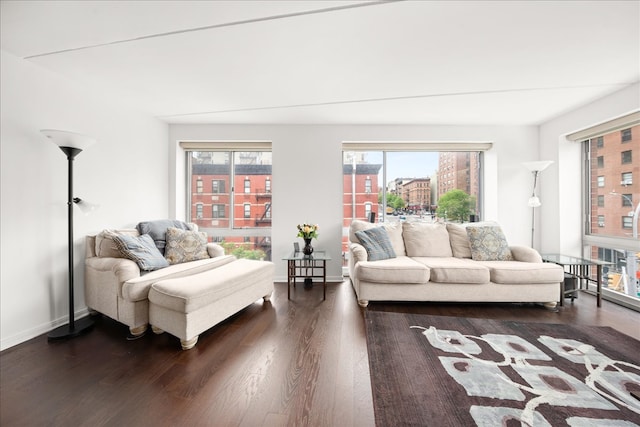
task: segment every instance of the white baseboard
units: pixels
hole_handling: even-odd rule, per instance
[[[68,315],[52,321],[47,322],[19,333],[12,336],[0,339],[0,351],[4,351],[4,350],[39,336],[45,334],[61,325],[68,323],[69,316]],[[75,320],[86,316],[89,314],[87,306],[86,307],[75,312]]]

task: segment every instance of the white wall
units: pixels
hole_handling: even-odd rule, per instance
[[[176,197],[176,202],[170,208],[170,216],[184,219],[184,154],[177,145],[180,140],[271,140],[273,145],[273,204],[272,243],[273,259],[276,263],[276,281],[286,280],[286,264],[279,259],[291,250],[291,243],[296,241],[296,224],[306,221],[317,223],[321,226],[320,236],[314,247],[328,251],[335,260],[330,265],[328,276],[335,281],[341,279],[341,230],[343,210],[342,157],[341,145],[343,141],[464,141],[493,142],[495,147],[486,153],[484,177],[485,189],[485,206],[484,219],[498,220],[502,225],[509,241],[514,244],[530,244],[531,218],[527,203],[532,182],[530,174],[522,165],[523,161],[538,160],[538,132],[536,127],[425,126],[397,125],[392,126],[338,125],[177,125],[170,125],[171,201]]]
[[[581,238],[582,234],[582,193],[581,144],[568,141],[565,135],[589,127],[640,109],[640,83],[636,83],[608,96],[595,101],[545,123],[540,126],[540,140],[541,158],[545,160],[554,160],[556,167],[542,172],[541,193],[545,196],[541,208],[542,228],[541,233],[542,251],[560,253],[576,256],[582,256]]]
[[[3,349],[41,334],[66,321],[68,312],[67,295],[67,160],[63,152],[39,133],[40,129],[49,128],[73,131],[95,137],[99,143],[83,151],[74,162],[74,195],[100,204],[101,208],[90,216],[84,216],[76,208],[75,221],[75,306],[79,316],[85,313],[83,282],[84,235],[106,228],[132,227],[140,220],[168,217],[168,181],[167,124],[86,91],[78,84],[67,81],[54,74],[3,51],[0,59],[1,69],[1,218],[0,345]]]

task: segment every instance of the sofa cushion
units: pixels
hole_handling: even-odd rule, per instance
[[[508,243],[504,234],[499,226],[467,226],[466,229],[469,237],[472,259],[478,261],[511,261],[513,258]]]
[[[437,283],[453,283],[476,284],[485,284],[490,282],[490,269],[478,262],[467,259],[451,257],[416,257],[414,260],[427,266],[430,270],[430,281]]]
[[[449,239],[449,235],[444,224],[415,222],[403,222],[403,237],[407,255],[411,257],[452,257],[452,252]]]
[[[398,222],[389,222],[381,224],[375,224],[360,220],[353,220],[349,229],[349,240],[352,242],[360,242],[355,233],[358,231],[366,230],[377,227],[384,227],[386,230],[390,241],[396,255],[397,256],[402,256],[406,255],[405,245],[402,233],[403,232],[402,223]]]
[[[532,284],[561,283],[564,279],[564,271],[561,266],[551,263],[535,263],[515,261],[480,261],[478,263],[489,268],[491,281],[498,284]]]
[[[453,256],[457,258],[470,258],[472,257],[469,239],[466,229],[462,226],[458,224],[451,223],[447,223],[446,226],[448,232]]]
[[[274,267],[272,262],[244,259],[241,259],[218,268],[214,271],[208,271],[185,278],[177,278],[169,280],[163,280],[153,283],[149,298],[153,304],[181,313],[191,313],[201,308],[206,307],[229,296],[245,301],[243,290],[255,286],[256,281],[267,280],[272,283]],[[233,304],[237,301],[229,300],[228,304]]]
[[[105,229],[96,235],[95,242],[95,253],[97,257],[107,258],[105,257],[114,258],[123,258],[122,254],[113,240],[113,236],[117,234],[124,234],[132,236],[139,236],[137,229],[129,229],[115,230]]]
[[[114,242],[124,257],[136,262],[141,270],[151,271],[166,267],[170,264],[167,261],[157,248],[149,235],[145,234],[138,236],[133,236],[122,234],[117,234],[112,236]]]
[[[356,276],[360,281],[364,281],[376,283],[382,283],[423,284],[428,283],[430,276],[429,268],[423,264],[419,263],[408,257],[403,256],[390,259],[377,261],[366,261],[357,263],[355,268],[356,272]]]
[[[209,258],[207,250],[207,237],[206,233],[202,232],[178,229],[173,227],[168,227],[166,233],[165,257],[170,264],[175,264]]]
[[[136,228],[140,234],[149,234],[152,238],[156,246],[164,256],[166,241],[166,232],[167,228],[171,227],[187,230],[191,229],[185,222],[177,220],[162,219],[162,220],[145,221],[137,224]]]
[[[361,230],[356,232],[356,235],[367,252],[367,259],[370,261],[383,260],[397,257],[389,239],[386,229],[383,227],[374,227],[367,230]]]
[[[235,261],[236,257],[232,255],[226,255],[219,257],[206,259],[179,264],[171,265],[165,268],[147,273],[143,275],[129,280],[122,284],[122,297],[129,301],[138,301],[147,299],[149,290],[152,284],[161,280],[183,277],[208,271]]]

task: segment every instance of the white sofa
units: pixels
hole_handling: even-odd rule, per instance
[[[203,282],[204,273],[227,266],[238,261],[234,255],[225,255],[222,247],[214,243],[206,243],[207,258],[174,264],[152,271],[141,271],[139,264],[130,259],[124,258],[111,237],[113,233],[134,236],[140,236],[138,229],[123,229],[121,230],[105,230],[97,235],[86,236],[85,283],[85,301],[89,309],[103,314],[128,326],[130,333],[130,339],[144,335],[149,323],[149,292],[156,283],[165,283],[182,279],[182,286],[192,287],[191,282],[196,282],[200,292],[209,285]],[[242,274],[236,274],[241,280],[233,280],[233,275],[226,275],[227,280],[225,297],[234,292],[234,287],[238,287],[238,298],[234,299],[234,312],[228,313],[226,317],[249,305],[262,296],[267,301],[273,289],[273,264],[266,261],[251,261],[257,263],[263,263],[270,274],[263,275],[247,284]],[[224,319],[217,315],[211,317],[207,328]],[[172,331],[173,327],[162,321],[162,330]],[[200,333],[207,321],[200,319],[198,328]],[[232,268],[227,268],[226,272],[239,270]],[[247,288],[253,288],[255,292],[247,292]],[[188,225],[197,230],[194,224]],[[211,282],[211,286],[215,287],[216,283]],[[216,301],[208,301],[208,305]],[[260,295],[255,297],[257,291]]]
[[[564,279],[564,271],[560,266],[543,262],[538,252],[531,248],[522,246],[510,246],[507,250],[511,255],[504,260],[474,260],[471,241],[467,231],[482,232],[481,227],[500,228],[494,223],[447,224],[402,222],[377,224],[356,220],[350,226],[349,241],[349,274],[360,306],[366,307],[370,301],[431,301],[464,302],[529,302],[542,303],[549,307],[555,307],[560,298],[561,284]],[[369,254],[355,232],[383,226],[395,256],[387,259],[369,261]],[[482,242],[474,241],[474,252],[481,252]]]

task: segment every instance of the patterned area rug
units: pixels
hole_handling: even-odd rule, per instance
[[[376,422],[376,426],[470,426],[493,427],[499,426],[570,427],[596,426],[603,427],[640,425],[640,402],[632,393],[640,393],[640,342],[610,328],[585,326],[517,322],[382,312],[367,310],[365,316],[368,351]]]

